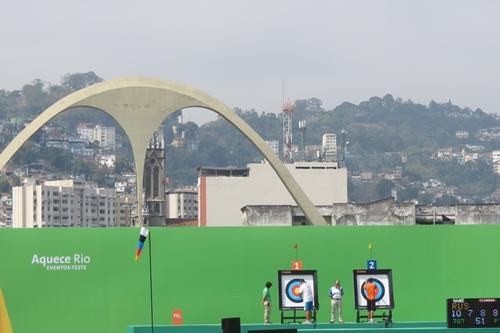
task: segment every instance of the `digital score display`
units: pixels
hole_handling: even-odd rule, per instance
[[[500,299],[496,298],[465,298],[463,299],[447,299],[447,323],[448,328],[469,328],[492,327],[500,327]]]

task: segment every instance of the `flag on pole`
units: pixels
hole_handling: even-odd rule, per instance
[[[369,243],[368,248],[370,251],[372,248],[372,243]]]
[[[298,249],[298,245],[296,242],[294,245],[294,249]]]
[[[148,236],[149,232],[148,228],[142,227],[141,228],[139,239],[137,246],[137,249],[135,255],[135,261],[138,261],[146,240]]]

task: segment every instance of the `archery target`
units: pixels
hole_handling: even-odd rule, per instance
[[[378,291],[376,297],[375,296],[375,301],[378,302],[383,299],[383,298],[385,294],[385,285],[379,280],[375,278],[372,278],[372,282],[374,283],[377,288]],[[361,285],[361,289],[360,287],[362,297],[366,300],[368,300],[367,294],[365,289],[364,288],[364,287],[367,282],[367,280]]]
[[[311,287],[313,294],[313,307],[317,310],[317,286],[316,279],[314,275],[316,273],[307,273],[299,271],[279,271],[280,303],[280,308],[303,308],[304,306],[303,298],[300,294],[299,290],[301,283],[301,279],[304,279]]]
[[[302,297],[299,290],[300,289],[301,281],[298,279],[291,279],[287,284],[285,288],[285,296],[291,301],[295,303],[302,303],[303,301]]]
[[[359,271],[354,271],[355,285],[355,300],[356,308],[366,308],[367,304],[367,297],[365,289],[364,291],[364,286],[369,278],[372,278],[373,282],[377,287],[378,291],[375,299],[376,301],[376,307],[383,308],[394,308],[392,290],[392,278],[390,270],[381,270],[377,271],[373,270],[371,271],[361,270]]]

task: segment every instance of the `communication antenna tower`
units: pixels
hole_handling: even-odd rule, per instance
[[[292,141],[292,114],[294,110],[294,104],[288,101],[283,104],[282,110],[283,120],[283,154],[285,162],[293,162]]]

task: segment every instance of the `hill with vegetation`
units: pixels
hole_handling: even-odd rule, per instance
[[[485,157],[470,161],[433,159],[436,149],[452,147],[458,151],[478,147],[483,156],[493,150],[500,149],[500,139],[495,137],[486,140],[477,134],[486,131],[494,131],[500,127],[500,118],[496,115],[487,113],[479,109],[462,108],[450,102],[440,103],[431,101],[427,106],[387,95],[380,97],[372,97],[358,104],[345,102],[330,110],[325,109],[320,99],[316,98],[295,101],[295,110],[293,116],[293,137],[300,138],[298,120],[305,120],[307,125],[304,140],[305,145],[319,145],[323,133],[336,133],[339,140],[341,131],[346,132],[349,143],[346,147],[345,164],[353,175],[363,172],[379,173],[390,172],[397,168],[402,168],[405,182],[381,181],[359,185],[350,181],[350,200],[357,201],[374,200],[388,195],[396,188],[404,200],[417,199],[424,201],[429,200],[416,184],[435,179],[455,188],[457,192],[479,201],[496,190],[497,178],[489,161]],[[260,162],[263,158],[248,140],[222,118],[198,126],[195,122],[178,123],[175,115],[163,122],[167,148],[167,175],[173,185],[187,185],[196,183],[198,166],[244,166],[250,162]],[[105,170],[77,159],[67,152],[59,149],[42,147],[42,138],[36,135],[14,158],[12,164],[17,167],[42,160],[52,172],[65,172],[71,174],[84,174],[89,179],[103,183],[108,173],[132,170],[131,150],[125,134],[112,118],[97,110],[85,108],[59,115],[48,124],[59,128],[69,135],[76,135],[76,128],[79,123],[91,123],[117,127],[117,138],[121,140],[117,171]],[[29,122],[54,102],[72,92],[103,80],[93,72],[69,74],[64,76],[59,84],[50,84],[38,79],[15,91],[0,90],[0,121],[8,121],[22,127],[23,122]],[[265,140],[282,140],[282,122],[280,114],[235,108],[236,112],[256,130]],[[455,136],[458,131],[469,132],[469,137],[465,139]],[[183,144],[171,144],[184,132]],[[10,138],[4,139],[2,148]]]

